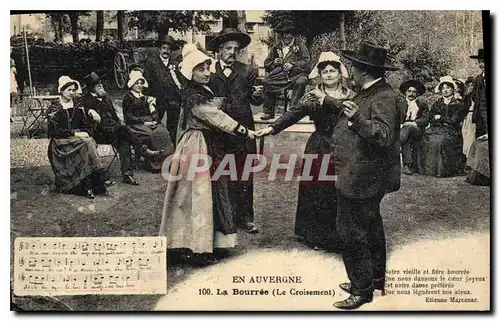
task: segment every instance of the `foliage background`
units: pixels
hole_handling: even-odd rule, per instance
[[[465,79],[470,76],[475,76],[480,72],[476,60],[468,58],[483,46],[481,11],[401,11],[309,11],[306,15],[299,11],[268,11],[264,19],[271,27],[275,27],[284,18],[291,19],[299,29],[309,47],[313,61],[317,60],[321,51],[332,51],[340,55],[342,48],[340,32],[340,14],[344,12],[345,22],[346,50],[356,50],[360,42],[365,39],[387,47],[391,55],[391,60],[401,69],[387,74],[388,80],[396,89],[402,81],[411,78],[416,78],[422,80],[428,88],[432,88],[437,84],[439,77],[449,74],[456,78]]]

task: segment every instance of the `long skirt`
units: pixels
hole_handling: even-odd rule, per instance
[[[458,175],[464,169],[465,163],[465,156],[463,153],[463,139],[460,131],[449,127],[431,128],[426,129],[420,144],[418,154],[418,173],[429,176],[442,177],[449,177]]]
[[[230,248],[237,245],[237,235],[231,208],[226,207],[221,209],[220,205],[226,203],[228,198],[227,192],[221,191],[216,181],[212,181],[210,169],[192,175],[194,164],[200,163],[191,163],[192,158],[202,159],[211,153],[203,133],[197,130],[186,131],[181,138],[173,155],[168,177],[164,177],[168,182],[165,198],[159,235],[166,236],[169,249],[189,249],[194,253],[212,253],[214,248]],[[179,179],[173,179],[173,177],[179,178],[179,174],[183,176]]]
[[[476,126],[472,121],[472,112],[469,112],[464,120],[462,127],[463,147],[463,154],[467,156],[469,153],[470,148],[473,143],[475,139]]]
[[[58,189],[63,192],[67,192],[78,186],[87,176],[100,171],[103,167],[100,158],[97,153],[97,145],[92,138],[86,138],[73,137],[62,139],[51,139],[48,148],[48,157],[55,176],[55,184]]]
[[[160,155],[151,157],[146,157],[146,165],[150,170],[155,171],[160,171],[163,161],[169,156],[174,153],[175,149],[174,145],[172,141],[169,133],[165,126],[158,124],[154,129],[147,125],[141,124],[139,125],[132,125],[128,126],[133,133],[136,134],[143,144],[146,144],[150,149],[155,150],[164,150]]]
[[[491,176],[490,172],[489,151],[489,144],[488,140],[476,141],[471,145],[469,156],[467,160],[467,164],[471,169],[467,178],[467,181],[474,185],[490,185],[490,180]]]
[[[313,160],[310,174],[313,178],[312,181],[301,181],[299,184],[299,191],[295,225],[295,234],[304,237],[305,241],[313,245],[323,246],[331,250],[338,250],[341,244],[340,239],[336,231],[337,201],[336,196],[335,181],[320,181],[319,179],[323,155],[331,155],[331,146],[324,137],[315,132],[311,136],[308,141],[305,148],[305,154],[314,154],[320,156]],[[326,174],[333,176],[334,172],[333,156],[330,156],[330,160]],[[302,163],[302,173],[304,170],[305,162]]]
[[[229,134],[216,132],[210,135],[210,147],[213,158],[213,164],[215,169],[221,164],[223,160],[234,156],[234,162],[237,179],[231,180],[227,175],[221,176],[218,182],[221,189],[228,189],[231,206],[234,207],[235,221],[238,226],[244,226],[245,223],[254,222],[253,195],[253,173],[249,174],[248,179],[242,179],[246,161],[248,155],[257,153],[255,141],[239,137],[230,136]]]

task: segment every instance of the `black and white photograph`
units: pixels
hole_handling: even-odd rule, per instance
[[[19,313],[31,311],[323,311],[490,311],[491,216],[492,92],[493,43],[490,10],[149,10],[10,10],[10,310]]]

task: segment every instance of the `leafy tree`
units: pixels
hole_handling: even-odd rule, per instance
[[[56,41],[62,41],[63,34],[68,32],[72,34],[73,39],[73,43],[77,43],[79,39],[78,40],[78,35],[80,28],[79,21],[80,17],[85,17],[90,16],[91,12],[89,11],[56,11],[46,14],[50,19],[54,30]]]
[[[416,78],[426,83],[428,87],[433,87],[441,76],[448,74],[458,78],[465,78],[477,72],[477,67],[469,56],[482,46],[481,12],[465,11],[355,11],[346,24],[347,49],[356,50],[361,40],[369,40],[389,49],[390,58],[401,70],[388,73],[388,81],[394,86],[398,86],[403,81],[409,78]],[[335,30],[315,38],[311,51],[312,59],[317,59],[321,51],[333,51],[339,54],[341,50],[339,30]]]
[[[307,47],[311,48],[314,38],[323,34],[340,28],[341,15],[343,15],[346,22],[354,16],[354,11],[288,11],[272,10],[267,12],[263,18],[263,21],[272,28],[274,28],[284,19],[290,19],[298,29],[301,35],[305,37]]]
[[[157,32],[159,37],[169,33],[170,30],[181,32],[191,30],[193,27],[193,18],[195,28],[200,31],[206,31],[210,30],[210,23],[209,19],[219,19],[227,15],[227,11],[190,11],[186,10],[178,11],[168,10],[170,11],[131,11],[127,12],[128,22],[129,27],[137,27],[142,30]]]

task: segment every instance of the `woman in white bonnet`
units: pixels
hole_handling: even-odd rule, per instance
[[[48,133],[50,140],[48,148],[48,157],[55,176],[55,184],[58,191],[82,195],[90,199],[95,198],[95,194],[106,194],[104,169],[97,151],[97,145],[90,135],[91,131],[90,121],[82,106],[75,99],[75,93],[80,90],[78,82],[67,76],[60,76],[58,84],[59,99],[55,100],[48,109]]]
[[[174,147],[167,128],[163,125],[159,119],[156,107],[156,100],[154,97],[143,95],[143,88],[148,88],[148,83],[141,70],[132,70],[129,75],[128,86],[130,90],[124,97],[122,102],[123,114],[126,126],[135,134],[142,143],[146,145],[152,150],[159,151],[158,155],[152,156],[144,155],[146,168],[153,172],[158,172],[161,168],[163,160],[174,152]]]
[[[213,60],[190,43],[183,47],[180,72],[188,81],[182,93],[182,105],[177,134],[178,143],[169,170],[165,169],[162,174],[168,182],[162,216],[162,221],[159,234],[167,236],[168,249],[189,250],[190,262],[196,265],[204,265],[216,262],[219,257],[227,255],[227,249],[237,246],[237,228],[234,222],[234,207],[228,200],[228,191],[211,179],[216,167],[212,166],[205,171],[190,175],[190,166],[193,159],[198,164],[200,159],[207,161],[211,153],[211,143],[210,132],[221,131],[254,139],[256,134],[221,111],[222,99],[215,97],[207,85],[214,66]]]
[[[450,76],[445,76],[440,78],[439,84],[435,87],[435,92],[442,95],[431,107],[428,115],[429,123],[429,127],[425,129],[421,145],[417,150],[417,155],[418,173],[429,176],[442,177],[458,176],[465,166],[465,157],[463,154],[463,141],[461,125],[468,111],[466,105],[455,95],[458,91],[458,87],[454,79]]]
[[[257,135],[275,135],[307,116],[314,121],[315,131],[308,140],[303,154],[319,156],[311,162],[310,174],[313,178],[312,181],[300,181],[295,224],[295,234],[303,239],[305,243],[316,250],[327,250],[339,253],[341,243],[336,230],[336,193],[334,181],[323,181],[319,180],[324,155],[332,155],[331,137],[337,118],[337,114],[331,110],[324,110],[315,99],[311,99],[309,92],[314,89],[323,91],[329,96],[339,99],[351,99],[355,93],[343,85],[343,80],[348,79],[348,73],[339,56],[332,52],[322,52],[316,65],[310,73],[309,78],[319,80],[318,85],[306,89],[306,93],[295,106],[291,106],[291,108],[266,129],[259,131]],[[333,157],[330,157],[330,162],[326,171],[328,175],[334,175]],[[304,171],[304,161],[302,167]]]

